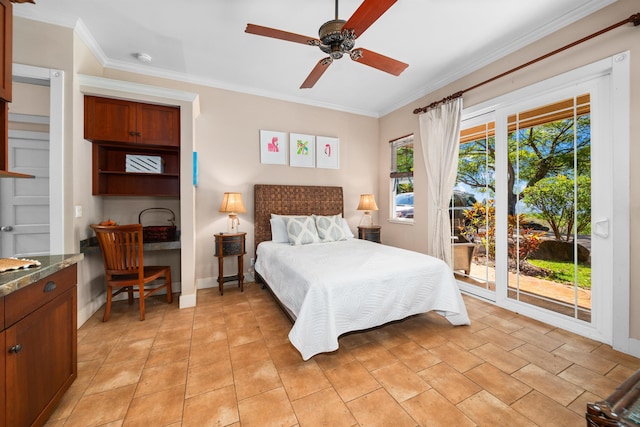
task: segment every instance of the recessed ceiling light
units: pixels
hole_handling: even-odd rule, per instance
[[[145,53],[139,53],[135,54],[136,58],[141,62],[146,63],[151,63],[152,59],[152,58],[149,54]]]

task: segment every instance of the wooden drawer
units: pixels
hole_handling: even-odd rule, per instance
[[[5,327],[9,327],[21,319],[65,292],[77,285],[77,265],[74,264],[24,288],[10,294],[5,297]]]
[[[358,238],[361,239],[370,241],[378,243],[381,243],[381,226],[368,226],[370,227],[358,226]]]
[[[5,320],[4,311],[4,297],[0,297],[0,331],[1,331],[5,329],[4,318]]]
[[[220,257],[243,255],[245,252],[244,246],[245,242],[245,236],[244,232],[239,234],[227,235],[216,235],[215,256]]]
[[[238,240],[234,241],[225,241],[222,243],[222,247],[221,251],[216,252],[216,256],[220,256],[237,255],[243,253],[242,248],[242,242]]]

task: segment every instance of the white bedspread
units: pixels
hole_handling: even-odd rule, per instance
[[[294,246],[285,243],[263,242],[258,246],[255,270],[264,278],[278,298],[294,316],[296,320],[289,334],[290,341],[300,352],[304,360],[322,352],[329,352],[338,349],[338,337],[346,332],[366,329],[417,314],[434,310],[446,317],[454,325],[465,325],[470,323],[464,303],[451,270],[443,261],[427,255],[358,239],[350,239],[345,241]]]

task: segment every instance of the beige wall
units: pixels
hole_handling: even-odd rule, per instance
[[[419,136],[418,116],[412,113],[415,108],[422,107],[449,95],[472,86],[542,55],[575,41],[587,35],[621,21],[638,12],[638,2],[633,0],[619,0],[618,2],[566,28],[412,103],[380,118],[379,167],[382,172],[388,168],[390,152],[387,141],[412,132]],[[629,24],[501,79],[463,94],[464,106],[468,107],[501,95],[627,50],[631,51],[631,135],[629,159],[638,159],[640,154],[640,101],[640,30]],[[416,143],[415,184],[415,225],[388,223],[384,227],[387,243],[420,251],[426,251],[426,175],[420,147]],[[640,338],[640,311],[632,308],[640,306],[640,266],[634,260],[638,258],[640,231],[636,218],[640,216],[640,171],[631,165],[630,213],[631,303],[631,337]],[[380,206],[389,206],[388,193],[384,190],[379,193]],[[378,187],[385,189],[388,184],[388,175],[380,174]]]
[[[12,101],[9,107],[10,114],[19,114],[49,117],[49,87],[37,84],[31,84],[19,82],[13,82],[12,93]],[[40,132],[49,132],[49,128],[48,124],[29,123],[18,121],[11,121],[10,117],[9,126],[9,130],[16,130]]]

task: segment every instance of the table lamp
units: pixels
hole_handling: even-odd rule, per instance
[[[219,212],[228,213],[228,233],[237,233],[239,224],[240,223],[238,218],[237,213],[245,213],[246,211],[242,199],[241,193],[229,192],[225,192],[221,206]]]
[[[360,226],[372,226],[373,224],[371,215],[371,211],[377,211],[378,208],[376,204],[375,199],[373,194],[361,194],[359,204],[356,210],[361,210],[365,211],[362,218],[360,222]]]

